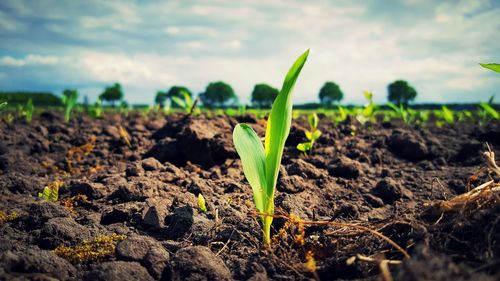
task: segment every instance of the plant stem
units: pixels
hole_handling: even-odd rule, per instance
[[[271,244],[271,234],[270,234],[273,217],[271,216],[264,216],[266,217],[262,217],[263,229],[263,242],[265,246],[265,247],[269,247]]]

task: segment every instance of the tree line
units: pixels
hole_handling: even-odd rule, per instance
[[[218,81],[209,83],[204,91],[198,95],[201,102],[206,108],[220,108],[238,105],[238,98],[233,89],[230,85],[222,81]],[[31,98],[36,105],[60,105],[62,100],[50,93],[6,92],[0,94],[0,101],[6,101],[10,104],[24,103]],[[416,90],[407,82],[403,80],[398,80],[388,85],[388,100],[396,104],[401,104],[405,106],[417,96]],[[258,108],[270,108],[279,91],[278,89],[264,83],[254,85],[251,95],[251,106]],[[318,97],[322,105],[326,107],[331,107],[338,103],[343,99],[344,95],[339,85],[331,81],[327,81],[319,90]],[[168,103],[173,107],[179,106],[174,101],[173,97],[183,98],[183,93],[187,93],[192,98],[193,94],[186,86],[173,86],[167,91],[157,91],[154,102],[161,107],[165,107]],[[124,94],[123,89],[120,83],[114,83],[113,85],[105,87],[104,91],[99,96],[99,102],[105,102],[114,107],[119,101],[120,106],[129,107],[124,98]],[[66,89],[63,93],[64,97],[75,93],[76,89]],[[88,104],[86,96],[83,104]]]
[[[238,99],[232,87],[228,84],[222,81],[214,82],[208,84],[204,92],[199,95],[199,97],[204,106],[211,108],[216,108],[237,105]],[[401,104],[406,106],[417,97],[417,91],[407,81],[401,80],[396,80],[388,85],[388,100],[396,104]],[[270,108],[274,100],[279,93],[279,90],[267,84],[261,83],[254,86],[251,95],[251,106],[259,108]],[[332,81],[328,81],[319,89],[318,97],[321,103],[326,107],[331,107],[338,103],[343,99],[344,95],[339,85]],[[186,92],[193,98],[192,92],[187,87],[181,86],[173,86],[167,91],[158,91],[155,98],[155,103],[163,108],[168,100],[172,101],[172,97],[177,97],[181,98],[182,92]],[[171,103],[175,108],[175,103]]]

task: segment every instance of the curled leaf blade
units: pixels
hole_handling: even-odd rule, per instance
[[[233,142],[237,152],[241,160],[245,176],[253,190],[255,206],[259,212],[264,212],[265,202],[267,200],[266,191],[266,168],[264,148],[260,139],[253,129],[247,124],[242,123],[235,126],[233,133]]]

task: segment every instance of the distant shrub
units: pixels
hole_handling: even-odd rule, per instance
[[[52,93],[48,92],[31,92],[20,91],[16,92],[0,92],[0,100],[3,102],[7,102],[9,106],[26,105],[30,99],[31,99],[34,106],[58,106],[62,105],[61,99]]]

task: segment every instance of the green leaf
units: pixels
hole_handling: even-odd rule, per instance
[[[308,115],[308,122],[311,129],[313,129],[317,128],[319,120],[319,119],[316,113],[311,113],[313,114]]]
[[[443,105],[442,107],[443,115],[444,120],[448,123],[453,123],[454,121],[454,113],[450,109]]]
[[[265,145],[266,165],[267,197],[273,199],[277,179],[285,142],[288,136],[290,129],[292,117],[292,107],[293,103],[292,96],[293,89],[300,73],[308,57],[309,49],[297,59],[288,72],[286,76],[281,90],[273,104],[266,128]],[[274,202],[269,202],[271,206],[265,206],[267,212],[274,213]]]
[[[180,98],[176,96],[172,96],[171,98],[173,102],[180,106],[181,107],[185,109],[186,107],[186,102]]]
[[[237,152],[241,159],[244,173],[247,180],[252,188],[254,196],[254,200],[256,207],[259,212],[265,212],[265,201],[268,199],[266,191],[266,180],[265,157],[264,148],[260,139],[252,128],[246,124],[242,123],[235,126],[233,133],[233,141]]]
[[[304,152],[305,154],[306,152],[311,150],[312,146],[310,142],[305,142],[303,143],[299,143],[296,148],[300,151]]]
[[[500,114],[490,105],[488,103],[480,102],[480,107],[492,117],[495,119],[500,119]]]
[[[200,193],[197,198],[198,208],[199,208],[201,212],[206,213],[207,211],[206,202],[202,194]]]
[[[399,114],[400,112],[399,107],[395,105],[395,104],[391,102],[387,102],[387,106],[388,106],[395,112]]]
[[[320,135],[321,137],[322,132],[319,130],[315,130],[312,134],[312,140],[314,140],[314,141],[318,139],[319,139]]]
[[[478,64],[485,68],[489,69],[498,73],[500,73],[500,64],[496,63],[480,63]]]

